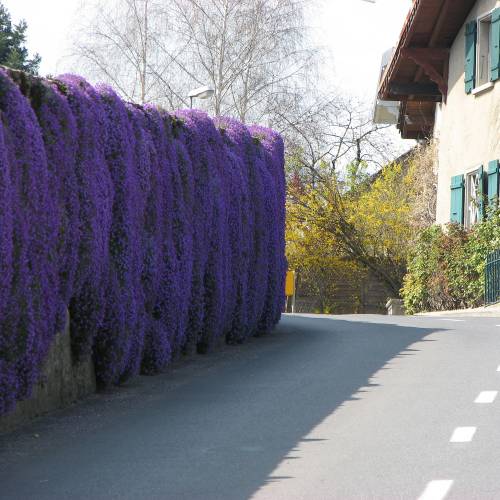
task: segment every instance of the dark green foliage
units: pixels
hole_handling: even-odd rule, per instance
[[[406,308],[409,313],[428,311],[476,307],[482,304],[484,299],[484,271],[488,253],[500,248],[500,210],[490,211],[486,220],[474,226],[472,230],[467,231],[457,224],[450,224],[444,228],[440,226],[432,226],[421,232],[409,261],[408,270],[401,293],[404,299]]]
[[[0,64],[11,68],[25,71],[32,74],[37,74],[41,60],[40,56],[36,54],[31,58],[29,57],[28,50],[25,46],[26,38],[27,23],[22,19],[18,24],[13,24],[11,18],[10,14],[6,8],[0,2]]]

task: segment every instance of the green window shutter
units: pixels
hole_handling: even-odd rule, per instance
[[[451,180],[451,209],[450,222],[454,222],[456,223],[463,224],[464,208],[464,195],[465,191],[464,186],[464,175],[459,175],[457,176],[453,176]]]
[[[490,61],[491,73],[490,77],[491,81],[497,81],[500,77],[500,8],[498,8],[493,11],[491,20],[490,41]]]
[[[489,162],[488,167],[488,205],[498,205],[499,185],[499,160],[494,160]]]
[[[472,21],[466,24],[465,39],[465,89],[466,93],[470,93],[473,89],[475,85],[476,48],[477,26],[476,21]]]

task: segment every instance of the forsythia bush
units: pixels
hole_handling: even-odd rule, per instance
[[[479,306],[483,302],[484,286],[484,272],[487,254],[500,247],[500,210],[489,212],[486,220],[476,225],[469,232],[454,223],[444,228],[440,226],[432,226],[422,231],[410,256],[407,275],[405,276],[402,294],[407,311],[411,313],[426,311],[473,307]]]
[[[314,186],[303,183],[297,177],[289,183],[287,206],[287,256],[292,265],[301,275],[318,276],[324,285],[330,282],[331,286],[321,286],[321,301],[328,302],[324,294],[332,294],[335,287],[334,281],[345,283],[344,275],[350,275],[359,282],[369,270],[394,296],[398,295],[406,270],[406,263],[415,230],[411,223],[413,203],[419,195],[414,180],[415,170],[396,163],[387,164],[377,175],[349,187],[336,173],[326,176]],[[336,268],[337,276],[332,273]]]
[[[0,414],[12,409],[16,401],[29,396],[56,332],[62,328],[69,308],[72,346],[76,358],[93,355],[98,379],[103,384],[118,383],[139,372],[153,373],[163,369],[176,355],[193,346],[204,352],[220,337],[232,343],[271,329],[279,320],[284,301],[285,259],[284,255],[285,193],[283,142],[277,133],[261,127],[248,127],[228,118],[211,119],[200,111],[179,111],[173,115],[152,106],[137,106],[123,102],[108,86],[93,87],[80,77],[66,75],[48,81],[1,69],[0,74],[0,352]]]

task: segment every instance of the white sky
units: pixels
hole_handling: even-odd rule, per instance
[[[361,0],[321,0],[320,5],[309,12],[308,23],[314,28],[319,43],[327,48],[331,56],[330,60],[325,61],[325,70],[323,80],[318,85],[342,89],[352,95],[363,98],[369,102],[374,98],[380,67],[380,60],[383,52],[395,44],[412,0],[376,0],[375,5]],[[78,6],[85,6],[85,0],[1,0],[12,16],[15,23],[23,17],[28,23],[28,46],[31,52],[38,52],[42,57],[41,73],[55,75],[65,72],[77,72],[77,68],[72,67],[71,60],[63,57],[69,53],[70,47],[69,41]]]
[[[333,68],[331,73],[332,85],[342,89],[354,95],[370,101],[374,99],[378,81],[382,54],[388,49],[395,46],[407,14],[412,4],[412,0],[377,0],[374,4],[359,0],[324,0],[316,12],[311,12],[310,21],[311,25],[316,26],[319,42],[329,49]]]
[[[42,57],[41,73],[54,75],[72,68],[64,65],[63,57],[69,50],[68,39],[74,19],[76,9],[83,0],[1,0],[1,2],[10,12],[13,22],[17,23],[20,19],[24,19],[28,22],[27,44],[31,54],[38,52]]]

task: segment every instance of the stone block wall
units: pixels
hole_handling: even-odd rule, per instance
[[[93,363],[91,359],[78,363],[72,359],[69,325],[69,316],[68,314],[65,329],[57,335],[44,364],[41,379],[35,387],[30,398],[19,402],[13,412],[0,417],[0,433],[11,430],[35,417],[65,406],[96,391],[96,381]]]

